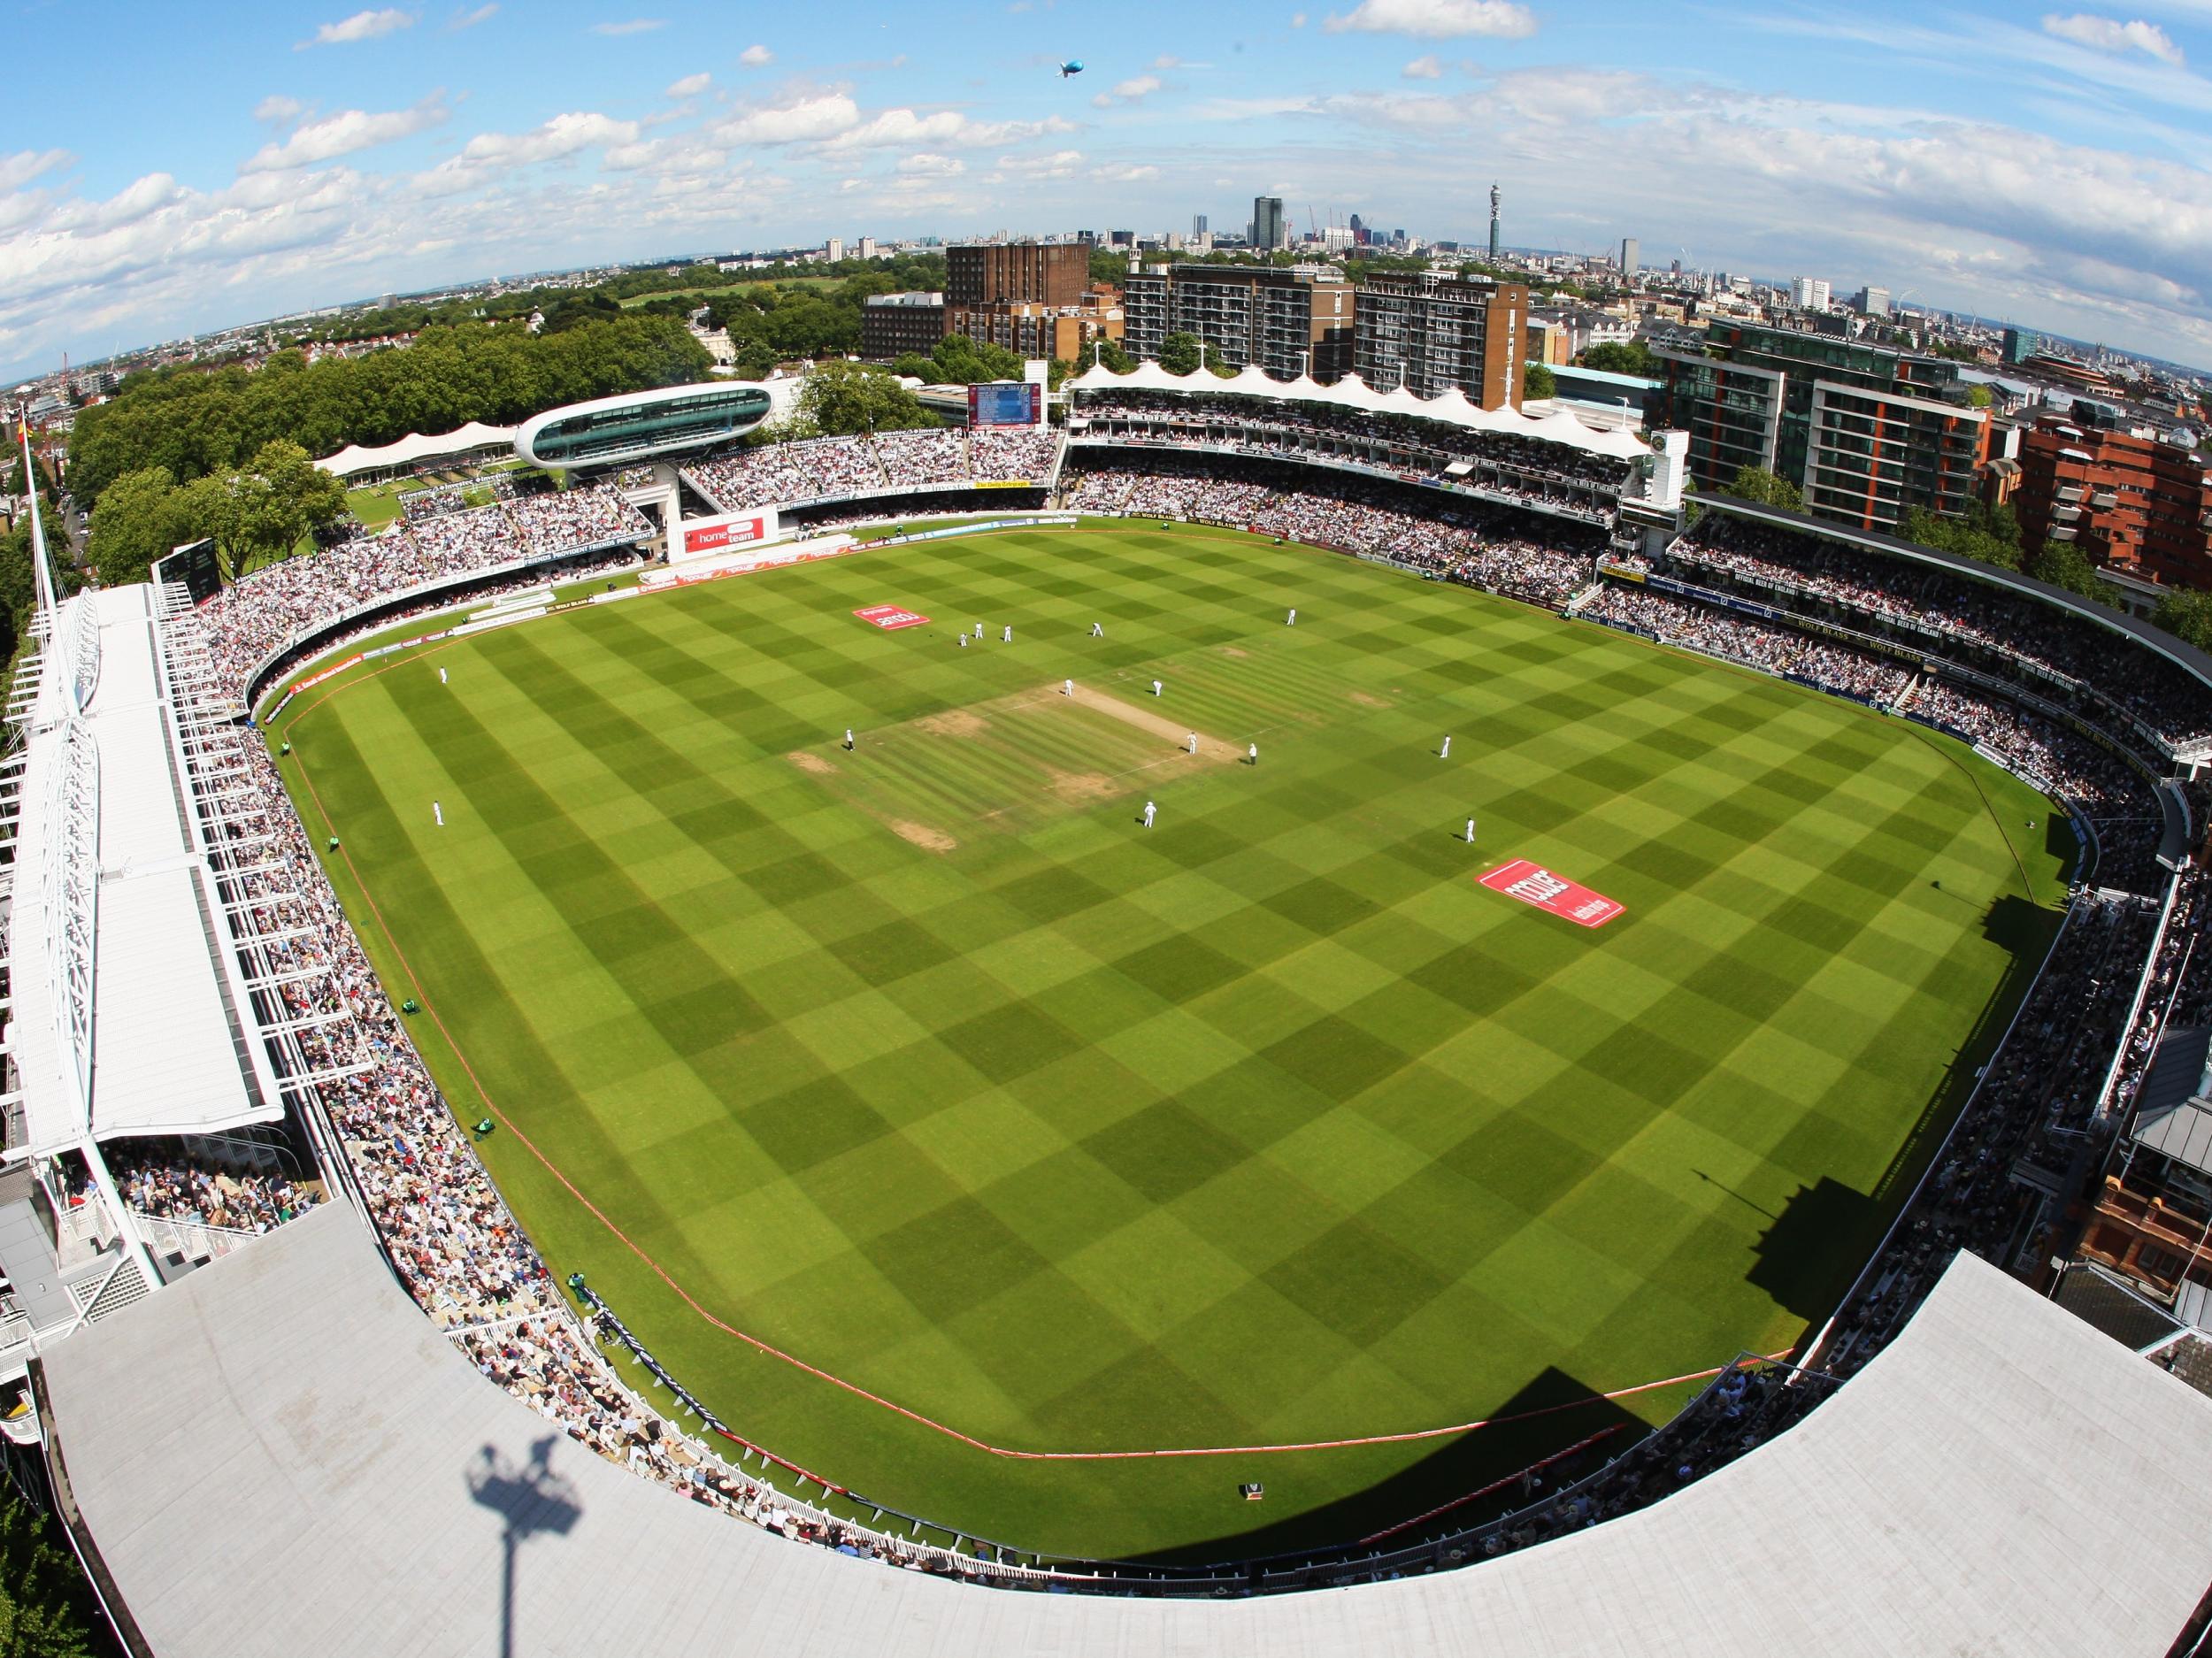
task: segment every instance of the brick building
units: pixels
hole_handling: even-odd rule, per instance
[[[964,309],[1006,303],[1027,303],[1056,308],[1079,306],[1089,281],[1089,248],[1080,243],[1010,242],[951,246],[946,249],[947,272],[946,303],[950,309]]]
[[[928,356],[945,334],[947,309],[944,293],[913,291],[866,296],[863,303],[861,320],[861,355],[868,359],[888,360],[910,351]]]
[[[1371,388],[1386,391],[1402,386],[1422,396],[1434,396],[1455,388],[1486,410],[1521,405],[1529,306],[1525,285],[1425,276],[1373,279],[1360,288],[1355,329],[1354,367]]]
[[[2162,583],[2212,587],[2212,454],[2145,433],[2088,427],[2056,416],[2047,418],[2023,436],[2019,457],[2021,473],[2014,500],[2027,545],[2070,541],[2098,564]]]
[[[1124,287],[1125,346],[1139,358],[1157,359],[1167,334],[1187,332],[1215,349],[1231,369],[1256,365],[1275,379],[1291,380],[1303,372],[1326,384],[1353,368],[1356,291],[1334,271],[1311,267],[1286,269],[1251,265],[1176,264],[1133,267]]]

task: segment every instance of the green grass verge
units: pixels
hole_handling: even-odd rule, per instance
[[[665,1362],[740,1432],[882,1503],[1047,1551],[1214,1556],[1353,1536],[1459,1495],[1586,1433],[1664,1419],[1686,1390],[1594,1397],[1793,1343],[1844,1289],[2048,940],[2064,871],[2047,801],[1944,738],[1772,680],[1353,561],[1214,532],[1083,528],[912,545],[726,581],[472,637],[319,687],[272,729],[310,827],[345,838],[333,876],[390,987],[426,1002],[414,1034],[465,1121],[481,1086],[560,1173],[713,1316],[992,1446],[1036,1452],[1259,1445],[1398,1433],[1568,1404],[1569,1409],[1443,1439],[1286,1454],[1129,1461],[1013,1461],[949,1438],[745,1345],[682,1301],[511,1132],[485,1143],[491,1168],[557,1274],[581,1269]],[[1531,856],[1625,903],[1623,919],[1590,933],[1479,887],[1478,872]],[[1207,735],[1209,753],[1055,693],[1065,678]],[[851,613],[881,603],[934,619],[883,633]],[[1257,767],[1219,757],[1256,741]]]

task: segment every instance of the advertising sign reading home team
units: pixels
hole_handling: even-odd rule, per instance
[[[1586,927],[1600,927],[1622,914],[1624,906],[1525,859],[1516,859],[1479,878],[1480,885]]]
[[[687,521],[682,525],[682,557],[692,557],[759,543],[774,536],[777,518],[772,511],[741,514],[728,514]]]

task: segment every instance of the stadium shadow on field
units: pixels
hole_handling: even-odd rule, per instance
[[[1799,1186],[1759,1240],[1754,1265],[1745,1278],[1794,1316],[1816,1325],[1832,1313],[1876,1242],[1883,1212],[1874,1198],[1824,1176],[1814,1186]]]
[[[1367,1551],[1345,1546],[1430,1513],[1503,1479],[1510,1483],[1498,1492],[1394,1535],[1387,1543],[1401,1546],[1478,1524],[1581,1478],[1633,1447],[1650,1431],[1644,1421],[1556,1368],[1548,1368],[1492,1413],[1496,1424],[1461,1435],[1382,1482],[1337,1501],[1295,1513],[1282,1513],[1279,1506],[1295,1485],[1295,1475],[1286,1468],[1271,1472],[1268,1457],[1220,1459],[1223,1492],[1236,1510],[1260,1518],[1274,1507],[1277,1514],[1256,1525],[1196,1544],[1139,1557],[1139,1563],[1187,1567],[1234,1560],[1257,1560],[1311,1551],[1316,1556]],[[1533,1463],[1594,1437],[1594,1446],[1542,1471],[1540,1489],[1526,1488],[1517,1477]],[[1228,1495],[1246,1479],[1263,1482],[1269,1490],[1262,1504],[1247,1508]]]

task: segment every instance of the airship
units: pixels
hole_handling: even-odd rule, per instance
[[[1071,59],[1059,65],[1058,73],[1062,78],[1070,78],[1083,72],[1084,66],[1082,61]]]

